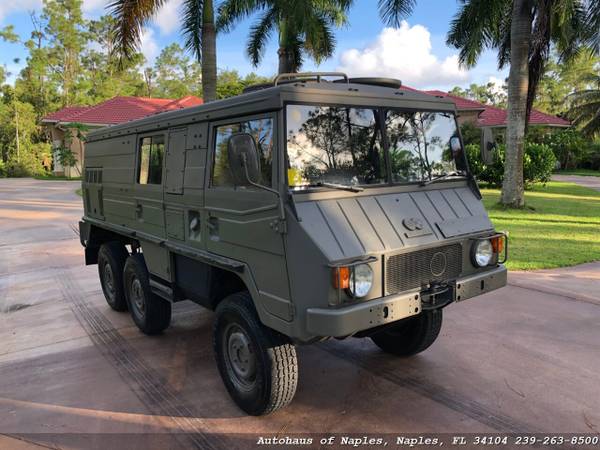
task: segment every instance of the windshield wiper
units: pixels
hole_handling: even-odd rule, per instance
[[[421,181],[420,186],[426,186],[433,183],[440,181],[441,181],[454,177],[463,177],[467,176],[463,173],[455,172],[451,172],[449,173],[445,173],[438,175],[434,177],[429,180],[425,180]]]
[[[360,192],[364,191],[364,188],[356,186],[349,185],[345,185],[333,183],[323,182],[318,182],[315,186],[324,187],[353,192]]]

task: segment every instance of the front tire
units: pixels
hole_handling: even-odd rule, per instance
[[[123,244],[117,241],[113,241],[102,244],[98,252],[98,266],[99,276],[103,293],[108,304],[113,310],[121,312],[127,310],[127,303],[123,286],[123,271],[126,260],[129,254]]]
[[[293,398],[296,390],[298,377],[298,366],[295,348],[287,337],[261,324],[248,292],[239,292],[231,295],[222,301],[217,308],[213,331],[213,343],[217,365],[226,388],[237,405],[248,414],[256,416],[268,414],[289,404]]]
[[[430,347],[437,338],[441,329],[443,316],[441,308],[437,310],[432,310],[424,311],[419,315],[402,321],[393,327],[387,328],[371,336],[372,341],[380,348],[384,351],[393,355],[405,357],[414,355],[423,351]]]
[[[123,277],[126,297],[131,316],[134,322],[142,332],[148,335],[158,334],[165,330],[169,325],[171,320],[171,306],[170,302],[152,293],[149,282],[149,274],[142,254],[138,253],[129,256],[125,264]]]

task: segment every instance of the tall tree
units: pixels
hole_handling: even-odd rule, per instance
[[[577,91],[571,95],[572,105],[569,115],[575,124],[580,127],[582,132],[589,137],[593,137],[600,138],[600,70],[597,74],[588,74],[584,79],[587,85],[585,88]]]
[[[191,51],[198,62],[202,64],[202,75],[203,95],[205,102],[216,100],[216,37],[213,0],[183,0],[182,30],[185,41],[186,48]],[[116,45],[116,51],[126,59],[130,58],[140,46],[143,27],[167,0],[115,0],[109,6],[113,15],[116,19],[115,31]]]
[[[506,90],[506,86],[504,85],[500,87],[493,82],[488,82],[488,83],[480,85],[473,83],[467,88],[463,89],[457,86],[448,92],[453,95],[473,100],[488,105],[497,106],[495,107],[505,108],[507,99]]]
[[[501,201],[505,206],[518,207],[524,206],[523,149],[527,122],[539,83],[549,56],[551,45],[555,45],[562,61],[568,61],[583,46],[593,43],[599,28],[591,28],[600,21],[594,14],[598,3],[585,0],[461,0],[462,5],[452,22],[447,40],[449,44],[459,48],[461,62],[468,66],[474,65],[485,47],[498,50],[498,60],[500,69],[510,63],[510,71],[508,83],[508,115],[506,159]]]
[[[253,65],[257,66],[263,58],[266,45],[275,30],[278,36],[278,73],[292,73],[300,70],[306,55],[318,63],[332,55],[336,44],[332,29],[347,24],[347,13],[354,0],[224,0],[219,9],[217,24],[218,30],[229,31],[238,22],[256,13],[261,14],[251,28],[246,51]],[[399,26],[402,18],[410,14],[417,0],[378,0],[378,9],[383,21],[390,26]]]
[[[195,61],[191,61],[189,57],[185,55],[184,51],[177,43],[173,43],[162,50],[160,54],[156,59],[154,66],[154,85],[152,91],[152,95],[160,97],[175,98],[180,98],[186,95],[201,95],[200,74],[200,65]]]
[[[551,56],[547,63],[545,72],[540,81],[536,98],[534,102],[534,107],[544,112],[555,115],[565,116],[572,108],[575,97],[570,94],[585,90],[589,87],[589,79],[600,72],[600,57],[596,57],[587,52],[582,52],[570,61],[559,63],[559,57],[553,51]]]
[[[298,72],[306,55],[318,63],[332,55],[335,47],[335,40],[332,29],[346,23],[346,13],[352,2],[347,0],[226,0],[220,5],[217,25],[219,30],[229,31],[236,23],[256,13],[261,14],[251,28],[246,50],[253,65],[257,66],[262,60],[267,43],[275,29],[278,34],[278,73]]]
[[[44,0],[44,5],[42,19],[46,21],[44,32],[48,42],[47,53],[48,63],[52,69],[52,73],[59,83],[62,101],[63,105],[68,106],[74,103],[76,92],[76,85],[80,71],[80,55],[85,45],[87,39],[85,29],[86,24],[82,14],[82,0]]]

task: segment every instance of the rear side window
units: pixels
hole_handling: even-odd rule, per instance
[[[266,186],[272,186],[273,121],[273,118],[261,118],[218,126],[216,130],[212,182],[212,186],[234,186],[233,178],[229,167],[227,147],[229,138],[232,134],[242,132],[251,134],[254,138],[259,153],[261,172],[261,179],[259,183]]]
[[[164,153],[164,135],[157,135],[142,138],[140,142],[137,171],[139,184],[151,184],[160,185],[162,182],[162,172]]]

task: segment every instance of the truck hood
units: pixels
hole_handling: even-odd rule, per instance
[[[371,254],[391,253],[413,247],[427,245],[464,235],[491,230],[493,227],[481,202],[468,187],[462,187],[367,196],[363,195],[350,198],[298,202],[296,206],[301,226],[319,247],[329,261],[344,260]]]

